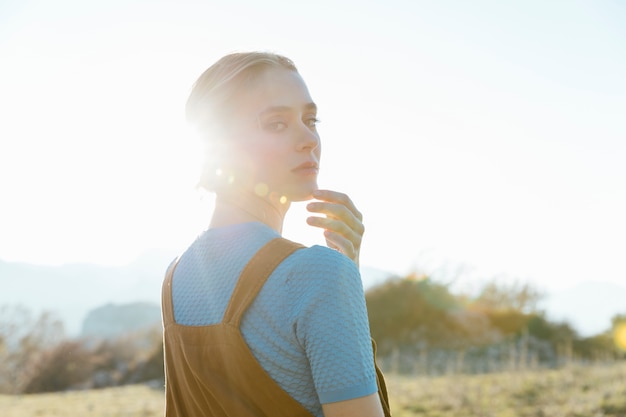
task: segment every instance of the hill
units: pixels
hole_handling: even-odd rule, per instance
[[[50,311],[55,313],[64,321],[68,335],[74,336],[79,334],[83,321],[90,310],[108,304],[125,304],[139,302],[160,303],[161,282],[168,264],[174,258],[174,254],[160,251],[154,251],[144,255],[128,265],[117,267],[111,267],[92,264],[70,264],[59,266],[44,266],[21,263],[0,262],[0,284],[4,290],[0,292],[0,305],[22,305],[36,313],[43,311]]]
[[[59,266],[44,266],[21,263],[0,262],[0,305],[22,305],[37,313],[44,310],[55,312],[65,323],[68,336],[78,335],[84,320],[91,310],[109,304],[128,304],[142,302],[160,304],[161,285],[165,270],[176,254],[164,251],[150,251],[126,266],[112,267],[89,264],[71,264]],[[583,336],[602,332],[609,327],[611,317],[619,313],[626,313],[626,286],[593,281],[589,281],[566,290],[548,295],[541,306],[550,319],[569,321]],[[361,268],[364,289],[368,289],[393,275],[385,271],[365,266]]]
[[[102,339],[112,339],[136,331],[146,330],[160,326],[161,320],[161,312],[160,305],[156,303],[140,302],[131,303],[118,305],[114,304],[107,304],[96,308],[88,312],[82,324],[80,335],[82,337]]]

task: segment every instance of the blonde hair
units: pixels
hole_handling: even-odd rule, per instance
[[[194,127],[200,135],[206,147],[202,173],[198,186],[210,191],[216,191],[220,186],[222,179],[219,174],[219,170],[225,167],[221,165],[227,161],[228,155],[227,132],[235,121],[233,115],[237,105],[236,100],[239,93],[247,88],[261,73],[269,68],[282,68],[297,72],[295,64],[288,58],[274,53],[264,52],[240,52],[230,54],[221,58],[202,73],[193,85],[186,104],[186,116],[188,123]]]

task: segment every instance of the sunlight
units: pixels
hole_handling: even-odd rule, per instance
[[[183,247],[208,225],[215,196],[196,187],[205,167],[212,176],[218,167],[215,156],[227,149],[206,148],[194,127],[185,124],[185,104],[194,81],[209,65],[227,52],[268,48],[294,59],[320,109],[323,165],[317,181],[321,188],[346,193],[363,215],[366,231],[360,253],[362,264],[403,276],[414,269],[442,272],[466,282],[504,275],[524,277],[552,294],[579,294],[566,291],[598,275],[622,288],[626,200],[623,171],[625,126],[620,112],[626,91],[623,29],[624,10],[605,4],[573,8],[549,7],[538,21],[532,4],[500,6],[485,13],[458,4],[452,20],[442,5],[390,7],[368,3],[358,10],[362,18],[351,19],[353,10],[346,6],[329,15],[319,8],[309,12],[331,21],[322,32],[308,15],[289,7],[248,4],[247,16],[228,3],[217,9],[203,2],[169,3],[126,2],[26,1],[9,0],[0,6],[0,74],[0,193],[0,260],[55,264],[69,262],[126,263],[148,248]],[[309,245],[326,244],[322,230],[307,225],[306,201],[291,204],[283,229],[287,238]],[[609,324],[608,302],[600,309],[563,308],[567,317]],[[289,25],[295,36],[264,30],[269,21]],[[615,344],[626,350],[626,329],[615,331]],[[238,180],[225,168],[220,179],[227,184]],[[560,306],[550,298],[545,308],[560,315]],[[514,24],[492,36],[503,20]],[[394,23],[374,32],[371,26],[385,21]],[[572,223],[577,225],[577,239],[569,239]],[[350,49],[340,40],[347,32],[351,37]],[[519,30],[537,24],[531,34]],[[455,269],[472,270],[459,277]]]
[[[25,92],[36,90],[38,107],[50,110],[37,115],[37,123],[33,123],[25,114],[10,115],[0,130],[0,136],[11,139],[10,150],[1,161],[3,178],[13,178],[4,193],[20,195],[19,204],[5,205],[2,215],[3,238],[0,247],[3,259],[49,264],[56,264],[78,259],[89,263],[124,264],[146,249],[146,241],[157,247],[172,245],[177,247],[194,238],[201,223],[206,223],[206,214],[195,210],[199,197],[194,187],[200,175],[202,153],[197,150],[197,142],[181,120],[172,116],[182,100],[175,94],[162,88],[160,101],[145,100],[153,94],[154,84],[147,82],[140,86],[133,77],[121,77],[109,68],[109,79],[86,90],[81,86],[90,84],[87,75],[94,71],[88,64],[76,65],[78,73],[58,71],[56,83],[41,82]],[[13,91],[13,96],[19,97],[19,91]]]

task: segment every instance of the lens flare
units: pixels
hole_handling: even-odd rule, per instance
[[[614,338],[615,343],[618,348],[624,351],[626,351],[626,323],[620,323],[618,324],[617,324],[613,332]]]
[[[254,191],[258,197],[263,197],[267,196],[269,192],[269,188],[267,184],[263,183],[259,183],[254,187]]]

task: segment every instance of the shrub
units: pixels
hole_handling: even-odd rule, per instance
[[[37,363],[33,365],[30,378],[22,390],[23,393],[32,393],[49,392],[65,390],[86,380],[92,375],[93,371],[97,364],[95,363],[93,353],[86,349],[82,341],[65,341],[48,351],[44,352]]]

